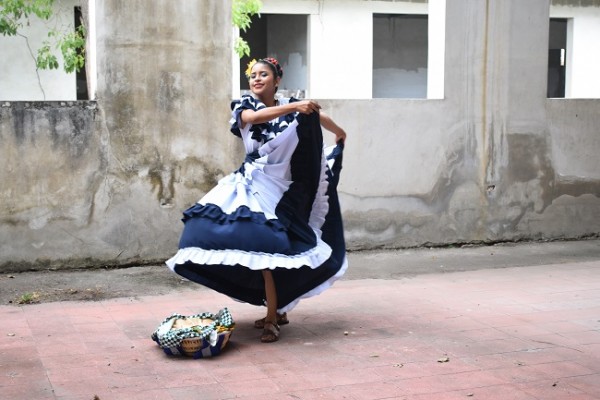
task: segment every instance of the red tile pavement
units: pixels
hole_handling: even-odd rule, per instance
[[[279,343],[262,344],[251,322],[265,310],[240,303],[201,287],[194,292],[90,302],[64,302],[22,306],[0,306],[0,399],[8,399],[99,400],[124,399],[348,399],[361,400],[390,399],[474,399],[499,400],[600,399],[600,261],[434,274],[391,280],[371,279],[343,280],[321,296],[304,301],[290,314],[291,324],[283,327]],[[148,336],[171,313],[192,314],[205,311],[215,312],[227,305],[237,323],[231,342],[221,356],[202,360],[166,356]]]

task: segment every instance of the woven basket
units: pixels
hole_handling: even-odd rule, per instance
[[[217,337],[218,337],[216,344],[211,347],[209,340],[197,337],[183,339],[180,345],[182,353],[187,356],[195,358],[201,358],[214,356],[219,354],[224,349],[228,342],[231,335],[232,328],[218,333]],[[175,319],[171,329],[174,330],[188,327],[190,328],[207,326],[211,324],[214,320],[208,318],[188,317],[184,319]]]
[[[227,309],[223,309],[218,314],[206,313],[190,316],[185,316],[178,314],[174,314],[163,322],[152,335],[151,337],[164,351],[167,355],[183,355],[195,358],[202,358],[211,357],[220,354],[230,340],[230,337],[235,325]]]
[[[231,335],[231,330],[219,333],[217,342],[215,346],[210,346],[210,343],[206,339],[196,338],[187,338],[182,340],[181,345],[181,350],[184,355],[195,358],[203,358],[217,355],[224,349],[228,342]]]

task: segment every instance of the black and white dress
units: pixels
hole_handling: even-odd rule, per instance
[[[267,106],[250,95],[232,102],[231,132],[242,138],[247,156],[240,168],[224,178],[196,204],[183,213],[184,228],[177,253],[166,263],[177,274],[241,301],[256,305],[265,305],[264,281],[260,270],[271,269],[276,286],[279,312],[289,311],[301,300],[321,293],[345,273],[347,262],[342,221],[336,188],[341,168],[343,143],[324,149],[322,132],[318,114],[288,114],[263,124],[241,126],[241,112],[246,109],[259,110]],[[279,99],[280,105],[297,100],[293,99]]]

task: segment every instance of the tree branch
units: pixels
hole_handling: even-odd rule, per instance
[[[17,35],[25,39],[26,45],[33,60],[35,64],[36,62],[36,58],[33,52],[29,43],[28,37],[22,34],[17,32]],[[41,79],[39,74],[39,70],[36,65],[35,71],[37,78],[38,84],[43,96],[43,100],[46,100],[46,97],[45,92],[41,83]]]

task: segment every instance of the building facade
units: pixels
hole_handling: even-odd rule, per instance
[[[589,39],[600,31],[599,2],[534,0],[370,1],[365,0],[265,1],[262,16],[248,35],[253,44],[253,56],[277,55],[286,71],[285,93],[318,99],[325,110],[348,131],[340,190],[347,242],[351,249],[387,248],[524,240],[568,239],[595,236],[600,232],[600,107],[598,78],[591,71],[600,41]],[[164,260],[175,251],[181,227],[180,214],[241,161],[241,145],[228,133],[229,101],[244,89],[240,71],[246,67],[233,56],[229,4],[220,0],[191,2],[183,0],[96,0],[89,3],[93,43],[89,45],[88,84],[92,101],[75,101],[72,88],[65,98],[46,87],[46,103],[34,95],[39,88],[17,90],[19,75],[2,75],[0,87],[0,157],[5,164],[0,177],[0,266],[13,269],[46,266],[120,265]],[[9,45],[5,38],[0,38],[3,49]]]

